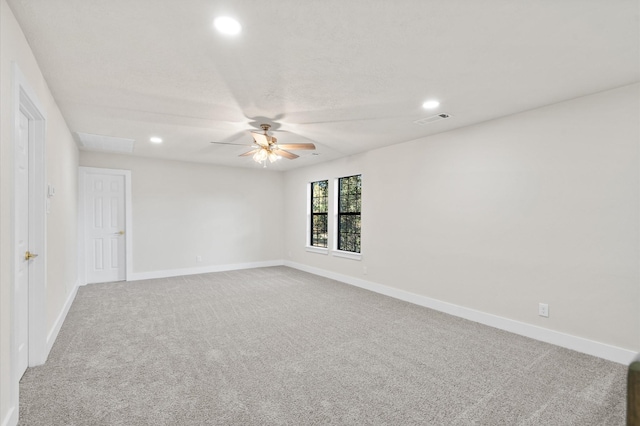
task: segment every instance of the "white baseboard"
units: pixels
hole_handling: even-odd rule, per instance
[[[64,321],[75,298],[80,284],[79,280],[74,286],[65,303],[63,307],[52,328],[47,337],[46,346],[46,352],[45,361],[53,346]]]
[[[439,311],[476,322],[527,337],[619,363],[629,365],[639,354],[633,351],[599,342],[544,328],[453,304],[391,287],[349,276],[285,260],[283,265],[355,286],[411,303]]]
[[[127,281],[135,281],[149,279],[165,278],[199,274],[217,272],[265,267],[282,266],[284,262],[281,260],[274,260],[270,261],[266,261],[234,264],[205,266],[201,267],[166,270],[134,273],[127,277]]]
[[[16,426],[18,423],[18,409],[15,407],[11,407],[5,417],[1,424],[3,426]]]

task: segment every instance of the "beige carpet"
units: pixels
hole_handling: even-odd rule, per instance
[[[358,425],[625,425],[625,367],[617,364],[491,328],[286,267],[276,267],[127,283],[100,284],[81,287],[45,366],[28,369],[20,385],[20,425]]]

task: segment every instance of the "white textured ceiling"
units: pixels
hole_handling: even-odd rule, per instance
[[[134,155],[239,166],[257,167],[249,157],[238,158],[244,147],[211,145],[210,140],[251,144],[250,131],[264,121],[273,124],[280,143],[315,142],[319,156],[300,150],[301,158],[292,161],[284,159],[269,167],[282,171],[409,140],[639,81],[640,77],[639,4],[637,0],[564,0],[560,1],[468,0],[322,0],[239,0],[229,1],[177,0],[7,0],[22,27],[71,131],[136,140]],[[236,17],[244,29],[238,37],[224,37],[213,29],[212,20],[221,14]],[[440,112],[452,114],[452,118],[420,127],[412,122]],[[429,97],[441,100],[440,109],[426,112],[420,105]],[[147,142],[153,134],[165,139],[160,145]]]

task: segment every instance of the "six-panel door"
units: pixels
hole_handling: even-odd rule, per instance
[[[93,283],[125,280],[125,178],[121,175],[116,175],[93,173],[87,173],[85,192],[85,221],[87,264],[87,283]]]

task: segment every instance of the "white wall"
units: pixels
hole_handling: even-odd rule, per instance
[[[134,230],[134,272],[143,272],[276,260],[281,258],[378,283],[485,312],[640,352],[639,215],[638,142],[640,138],[638,84],[597,94],[419,140],[284,174],[83,152],[80,162],[85,166],[132,169]],[[47,112],[47,180],[57,188],[47,220],[47,331],[53,331],[76,282],[76,200],[78,151],[23,34],[5,0],[0,0],[0,303],[0,423],[9,420],[17,384],[9,382],[12,300],[12,138],[11,64],[15,60]],[[362,262],[305,252],[307,181],[363,173],[363,257]],[[537,316],[537,302],[549,302],[551,315],[547,320]],[[201,265],[195,262],[196,255],[204,257]]]
[[[12,366],[10,356],[10,343],[13,336],[10,324],[13,306],[11,299],[13,280],[13,253],[11,237],[13,233],[12,213],[13,209],[13,151],[12,128],[13,111],[12,84],[12,62],[17,64],[45,111],[47,118],[47,128],[45,140],[46,158],[46,181],[56,186],[56,195],[51,201],[51,211],[47,218],[46,319],[46,333],[55,335],[61,315],[74,291],[77,279],[76,245],[77,178],[78,150],[25,38],[5,0],[0,0],[0,218],[0,378],[0,424],[16,422],[18,407],[13,405],[18,389],[18,383],[11,382],[10,373]]]
[[[89,152],[82,151],[79,162],[83,166],[132,170],[133,246],[133,273],[182,270],[186,269],[269,261],[282,259],[283,237],[283,177],[281,173],[265,170],[242,169],[173,161],[149,159],[113,154]],[[196,256],[202,256],[202,263],[196,263]]]
[[[640,351],[639,216],[639,155],[640,125],[639,88],[637,84],[522,113],[312,167],[285,173],[285,219],[288,224],[284,248],[289,261],[392,287],[453,304],[634,351]],[[363,173],[362,261],[305,252],[306,184],[311,181],[355,174]],[[550,318],[538,317],[538,302],[550,304]]]

